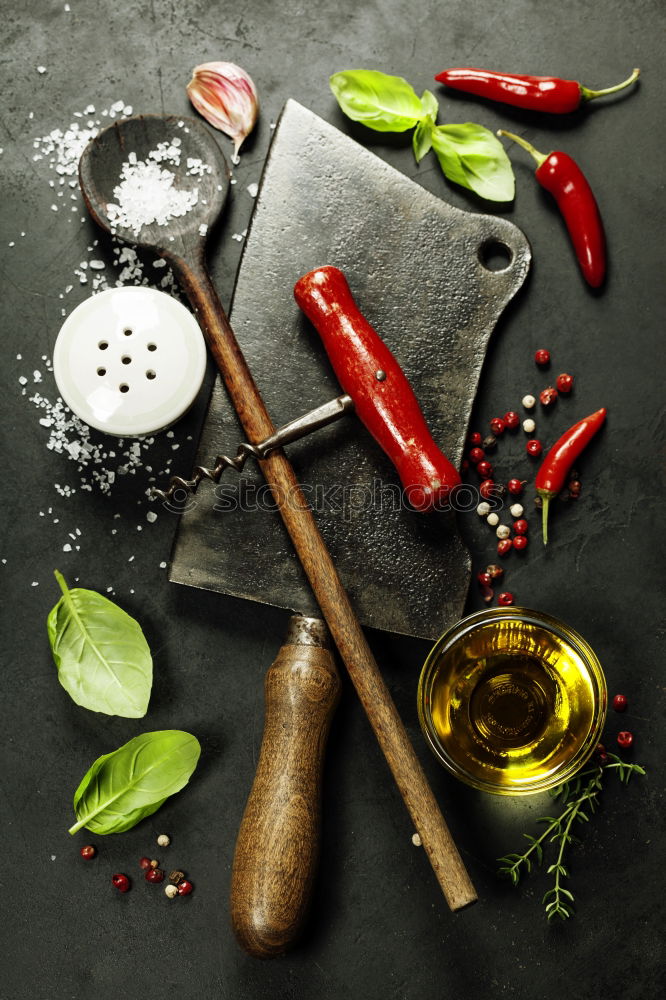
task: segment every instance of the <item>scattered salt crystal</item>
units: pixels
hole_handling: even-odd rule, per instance
[[[256,198],[258,191],[258,183],[252,183],[246,188],[251,197]]]
[[[63,546],[63,551],[66,552],[70,552],[72,551],[72,547],[70,543],[65,543]]]
[[[10,247],[14,247],[16,242],[12,241],[8,243],[9,248]]]
[[[45,66],[37,66],[37,71],[39,74],[43,74],[47,71]]]
[[[153,511],[148,511],[146,514],[146,518],[149,523],[154,523],[157,519],[157,514]]]
[[[69,4],[65,2],[64,7],[64,11],[66,12],[70,12],[71,8]]]
[[[208,225],[206,224],[201,224],[198,231],[200,236],[205,236],[207,233],[208,229]],[[10,245],[11,247],[15,244],[11,243]]]
[[[34,370],[33,373],[33,382],[38,383],[42,381],[42,376],[40,371],[38,370]]]
[[[20,376],[18,380],[19,384],[20,384],[24,386],[26,385],[28,381],[26,377],[24,376]]]
[[[35,587],[39,585],[38,581],[32,581],[31,587]]]
[[[132,562],[135,558],[135,557],[136,556],[132,555],[128,558],[128,562]]]
[[[232,233],[232,239],[236,241],[241,242],[243,238],[242,234],[238,233],[234,233],[233,235]]]
[[[90,268],[96,270],[100,270],[105,268],[105,262],[101,260],[94,259],[89,262]]]
[[[166,568],[167,568],[167,563],[164,561],[163,560],[160,564],[159,568],[163,569]]]

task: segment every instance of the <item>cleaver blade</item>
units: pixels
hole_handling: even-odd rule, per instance
[[[275,129],[237,275],[229,320],[277,427],[341,393],[318,336],[295,304],[292,289],[299,277],[318,266],[331,263],[344,271],[359,307],[395,355],[416,393],[434,438],[455,465],[459,465],[488,340],[500,314],[525,281],[532,255],[524,233],[506,219],[461,211],[436,197],[301,105],[289,99]],[[471,562],[451,514],[416,514],[400,502],[398,473],[354,415],[289,446],[288,454],[361,623],[384,630],[433,640],[462,616],[470,580]],[[248,463],[240,476],[227,470],[217,486],[204,481],[179,520],[168,574],[171,581],[316,615],[318,608],[259,469]],[[243,436],[219,376],[215,381],[195,463],[210,467],[219,453],[234,454]],[[492,247],[503,247],[507,265],[499,271],[485,266]]]

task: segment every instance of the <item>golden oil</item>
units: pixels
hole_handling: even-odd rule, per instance
[[[601,667],[590,646],[576,633],[551,617],[519,608],[496,608],[473,615],[459,623],[439,640],[426,661],[419,685],[419,712],[422,726],[432,749],[446,767],[463,780],[475,787],[502,794],[521,794],[542,790],[568,779],[592,753],[600,737],[606,713],[606,687]]]

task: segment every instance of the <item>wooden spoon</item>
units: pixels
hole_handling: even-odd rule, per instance
[[[275,430],[204,265],[206,235],[220,214],[228,188],[229,174],[225,160],[207,129],[196,121],[169,116],[140,116],[115,123],[93,139],[81,157],[80,178],[84,199],[94,219],[105,229],[129,243],[145,247],[170,261],[196,314],[248,440],[254,444],[270,436]],[[292,468],[282,451],[273,452],[260,464],[335,643],[344,662],[451,909],[458,910],[476,901],[476,894],[357,619]],[[181,139],[181,168],[165,164],[175,175],[175,185],[184,189],[199,188],[199,199],[188,213],[163,225],[149,223],[138,232],[111,224],[107,206],[115,201],[114,188],[119,184],[121,169],[132,151],[141,161],[162,142],[172,143],[174,137]],[[187,175],[187,158],[198,158],[213,169],[200,178]]]

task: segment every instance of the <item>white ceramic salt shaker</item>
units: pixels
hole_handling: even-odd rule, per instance
[[[56,341],[53,358],[54,375],[61,396],[73,412],[89,425],[108,434],[124,437],[143,436],[167,428],[188,410],[200,390],[206,371],[206,345],[198,323],[186,307],[165,292],[140,286],[125,286],[106,290],[85,300],[66,319]]]

